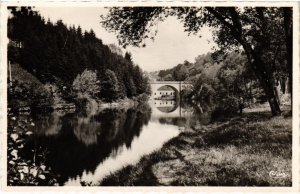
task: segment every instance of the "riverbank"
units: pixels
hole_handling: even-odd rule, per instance
[[[132,99],[121,99],[123,100],[119,100],[115,102],[110,103],[102,102],[98,104],[98,107],[101,108],[108,108],[123,107],[131,107],[135,105],[136,104],[138,104],[138,102]]]
[[[99,185],[124,185],[128,186],[137,185],[153,186],[166,185],[211,186],[292,186],[292,118],[283,116],[272,117],[268,110],[259,111],[245,111],[244,115],[226,119],[204,126],[197,125],[183,131],[180,135],[166,143],[161,150],[158,150],[149,155],[145,156],[134,166],[130,165],[105,178]]]
[[[76,107],[77,110],[81,110],[89,112],[96,112],[105,109],[124,108],[131,108],[136,107],[140,104],[146,103],[147,102],[149,98],[148,96],[143,94],[144,95],[136,96],[138,97],[120,99],[113,102],[106,102],[98,100],[91,98],[87,98],[85,104],[84,102],[84,106],[80,105]]]

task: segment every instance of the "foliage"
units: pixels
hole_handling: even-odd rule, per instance
[[[127,52],[126,52],[124,57],[126,58],[124,59],[128,59],[127,60],[132,62],[132,57],[131,53]]]
[[[8,171],[7,169],[8,186],[20,186],[53,185],[58,185],[57,181],[55,176],[49,172],[50,168],[46,166],[44,161],[47,150],[38,148],[36,148],[28,153],[24,152],[24,147],[26,147],[27,141],[25,140],[29,138],[33,135],[32,128],[35,124],[29,119],[22,119],[13,115],[14,114],[9,113],[8,121],[8,142],[7,147],[8,151],[7,164]],[[31,159],[29,155],[33,156]]]
[[[147,88],[142,87],[148,82],[139,67],[132,62],[131,54],[126,52],[124,57],[121,49],[116,45],[104,45],[101,39],[97,38],[93,30],[87,31],[83,31],[80,26],[67,26],[60,20],[54,23],[48,19],[47,21],[32,8],[28,7],[9,7],[12,16],[8,19],[7,29],[8,27],[8,36],[10,43],[8,46],[8,60],[19,64],[30,73],[39,79],[43,83],[49,83],[58,85],[67,88],[68,93],[72,93],[71,89],[74,80],[87,69],[94,72],[104,72],[109,69],[115,74],[119,82],[120,97],[125,96],[130,98],[138,95],[147,92]],[[102,81],[102,75],[97,75],[98,80]],[[65,92],[66,98],[72,98]],[[92,91],[91,87],[89,90]]]
[[[20,108],[28,107],[35,108],[39,107],[41,108],[50,106],[54,103],[51,98],[51,93],[47,91],[42,83],[34,76],[25,70],[21,68],[18,64],[11,64],[11,75],[12,81],[10,84],[8,79],[8,89],[7,87],[8,95],[8,106],[17,110]],[[10,86],[11,83],[11,88]]]
[[[120,98],[121,95],[120,90],[119,82],[114,72],[110,70],[106,70],[104,77],[101,83],[101,96],[103,100],[108,102],[112,102]]]
[[[140,103],[144,103],[148,101],[149,99],[149,95],[145,94],[140,94],[142,95],[137,96],[135,100]]]
[[[188,76],[189,75],[187,67],[185,65],[179,64],[181,65],[176,66],[173,72],[173,77],[175,81],[184,81]]]
[[[35,83],[23,82],[14,81],[12,84],[12,87],[9,87],[9,84],[7,89],[8,93],[8,103],[9,107],[18,110],[18,108],[22,108],[26,107],[42,109],[45,108],[50,108],[53,103],[53,101],[51,95],[43,86],[44,85],[39,85]]]
[[[145,93],[146,94],[151,94],[151,87],[148,78],[143,72],[140,68],[139,66],[135,66],[133,70],[135,76],[133,78],[134,83],[137,83],[135,84],[136,88],[136,91],[137,95]]]
[[[217,107],[213,110],[212,115],[212,119],[219,119],[225,117],[236,115],[237,112],[239,107],[238,100],[239,100],[237,97],[233,96],[227,96],[227,97],[220,99],[220,100],[217,105]]]
[[[224,96],[234,96],[238,97],[241,96],[246,99],[261,98],[265,96],[259,83],[253,72],[253,71],[250,67],[245,55],[242,53],[234,52],[230,52],[222,62],[222,65],[216,75],[219,81],[218,87],[218,91],[223,93]]]
[[[173,68],[164,70],[160,70],[158,73],[158,77],[159,76],[161,80],[168,81],[182,81],[186,80],[189,76],[190,67],[192,64],[187,61],[185,61],[184,64],[179,64]]]
[[[82,73],[77,76],[73,82],[73,90],[81,94],[78,95],[89,95],[93,97],[96,97],[100,92],[100,83],[98,79],[97,78],[97,72],[93,72],[95,71],[85,69]]]
[[[123,54],[123,52],[121,48],[120,48],[115,44],[109,44],[108,46],[112,53],[118,54],[118,55],[122,56]]]
[[[190,69],[193,69],[193,76],[189,80],[193,85],[183,93],[185,99],[186,98],[204,104],[214,105],[215,109],[215,117],[227,114],[231,115],[237,112],[238,107],[237,102],[239,97],[243,97],[247,101],[251,101],[254,97],[259,100],[265,98],[265,96],[260,87],[256,78],[253,73],[252,69],[250,69],[244,54],[234,51],[225,56],[221,62],[217,63],[211,58],[211,54],[201,55],[196,58],[195,63],[190,64]]]
[[[117,33],[120,44],[124,45],[145,46],[145,39],[154,39],[156,32],[150,30],[159,22],[163,21],[166,17],[173,16],[178,18],[184,25],[185,31],[191,33],[198,34],[204,26],[208,26],[213,29],[213,36],[214,40],[220,49],[218,53],[227,53],[233,50],[244,50],[248,62],[255,74],[268,99],[273,115],[277,115],[281,112],[278,101],[276,98],[274,89],[275,83],[275,72],[281,69],[286,69],[291,84],[292,78],[292,9],[287,7],[286,8],[264,7],[245,7],[241,8],[233,7],[132,7],[114,7],[109,9],[109,13],[105,16],[102,16],[102,25],[109,30]],[[286,56],[276,54],[279,49],[282,53],[287,52]],[[278,65],[283,68],[275,68],[273,61]],[[281,63],[278,61],[284,61],[287,63]]]

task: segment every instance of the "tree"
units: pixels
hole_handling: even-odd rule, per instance
[[[112,52],[121,56],[123,55],[123,53],[122,49],[117,46],[118,45],[112,44],[107,45],[109,46],[109,48],[111,51]]]
[[[132,56],[130,52],[126,52],[125,55],[125,59],[129,61],[130,62],[132,62]]]
[[[158,22],[162,21],[169,16],[174,16],[184,23],[185,31],[191,33],[198,34],[205,25],[213,28],[214,41],[218,44],[221,53],[225,53],[229,51],[242,49],[246,54],[248,62],[255,73],[267,97],[273,115],[280,114],[281,110],[275,96],[275,70],[270,61],[270,56],[274,58],[276,52],[272,47],[276,42],[286,43],[288,54],[285,59],[287,62],[285,68],[289,70],[288,75],[290,80],[292,80],[292,53],[292,31],[291,8],[257,7],[246,7],[242,8],[232,7],[174,7],[170,8],[164,7],[121,7],[117,8],[110,8],[109,12],[106,16],[102,16],[102,24],[105,28],[118,34],[117,36],[121,45],[145,46],[145,39],[149,38],[154,39],[156,32],[151,31],[151,27],[155,26]]]
[[[76,84],[80,85],[80,81],[83,72],[89,71],[94,72],[104,72],[108,69],[114,72],[118,85],[119,94],[118,98],[137,96],[146,91],[146,88],[143,88],[147,81],[142,71],[136,67],[132,60],[131,54],[127,53],[124,57],[122,51],[117,45],[111,46],[103,44],[102,40],[97,38],[93,30],[83,32],[81,26],[66,26],[61,19],[54,23],[49,20],[45,20],[40,16],[38,12],[34,11],[30,8],[22,7],[8,7],[11,11],[11,15],[8,20],[7,26],[10,43],[8,46],[8,60],[18,63],[29,72],[33,74],[43,83],[48,83],[67,86],[67,88],[72,88],[74,80],[78,80]],[[100,80],[105,79],[105,73],[95,76]],[[87,93],[82,85],[82,88],[77,90],[83,90],[82,92]]]
[[[108,102],[112,102],[118,99],[119,99],[120,95],[119,87],[119,83],[117,78],[114,72],[108,69],[105,73],[104,76],[103,80],[101,80],[101,98],[106,101]]]
[[[229,53],[222,63],[222,66],[218,72],[217,76],[223,88],[226,88],[226,91],[227,95],[243,96],[245,98],[252,98],[253,96],[252,92],[252,88],[256,80],[252,70],[250,68],[248,63],[247,62],[246,56],[236,52],[231,52],[233,53]]]
[[[188,69],[186,65],[179,64],[178,67],[177,65],[173,71],[173,74],[172,74],[175,81],[183,81],[187,78],[189,74],[188,73]]]
[[[127,95],[129,97],[131,97],[136,95],[136,88],[132,78],[131,79],[130,77],[129,82],[128,89],[129,87]]]
[[[85,69],[82,73],[77,76],[73,82],[72,87],[73,85],[73,90],[80,94],[81,95],[88,95],[94,97],[96,97],[100,92],[100,87],[99,80],[97,80],[97,73],[94,71]]]
[[[292,103],[292,83],[293,65],[293,21],[292,16],[293,11],[292,9],[288,7],[285,7],[281,9],[283,9],[284,23],[285,41],[287,56],[287,66],[289,77],[288,75],[289,83],[289,89],[291,92],[291,105]]]

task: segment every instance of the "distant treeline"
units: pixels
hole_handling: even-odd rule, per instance
[[[77,82],[82,72],[89,72],[96,73],[96,79],[99,86],[99,92],[93,91],[98,95],[97,97],[101,98],[101,94],[107,94],[107,90],[112,90],[104,87],[114,85],[116,90],[114,95],[116,99],[126,97],[130,98],[142,94],[150,92],[148,80],[139,67],[133,63],[130,53],[126,52],[124,56],[112,51],[107,45],[103,44],[101,39],[97,38],[93,30],[83,32],[80,26],[77,27],[73,26],[68,27],[60,20],[53,24],[49,19],[47,21],[37,12],[28,7],[9,7],[11,14],[8,20],[8,37],[10,41],[8,48],[8,59],[13,63],[18,63],[25,69],[39,79],[42,83],[61,84],[69,88],[75,87],[73,81],[77,78]],[[114,77],[112,79],[106,76]],[[114,83],[106,83],[110,81]]]

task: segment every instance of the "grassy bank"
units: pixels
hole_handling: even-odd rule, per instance
[[[100,184],[103,185],[163,185],[216,186],[220,185],[225,186],[291,186],[292,182],[291,160],[292,156],[292,118],[283,116],[271,117],[270,112],[247,112],[242,115],[204,126],[195,126],[182,132],[179,136],[166,143],[161,150],[158,150],[151,154],[143,157],[136,166],[128,166],[105,178]]]

